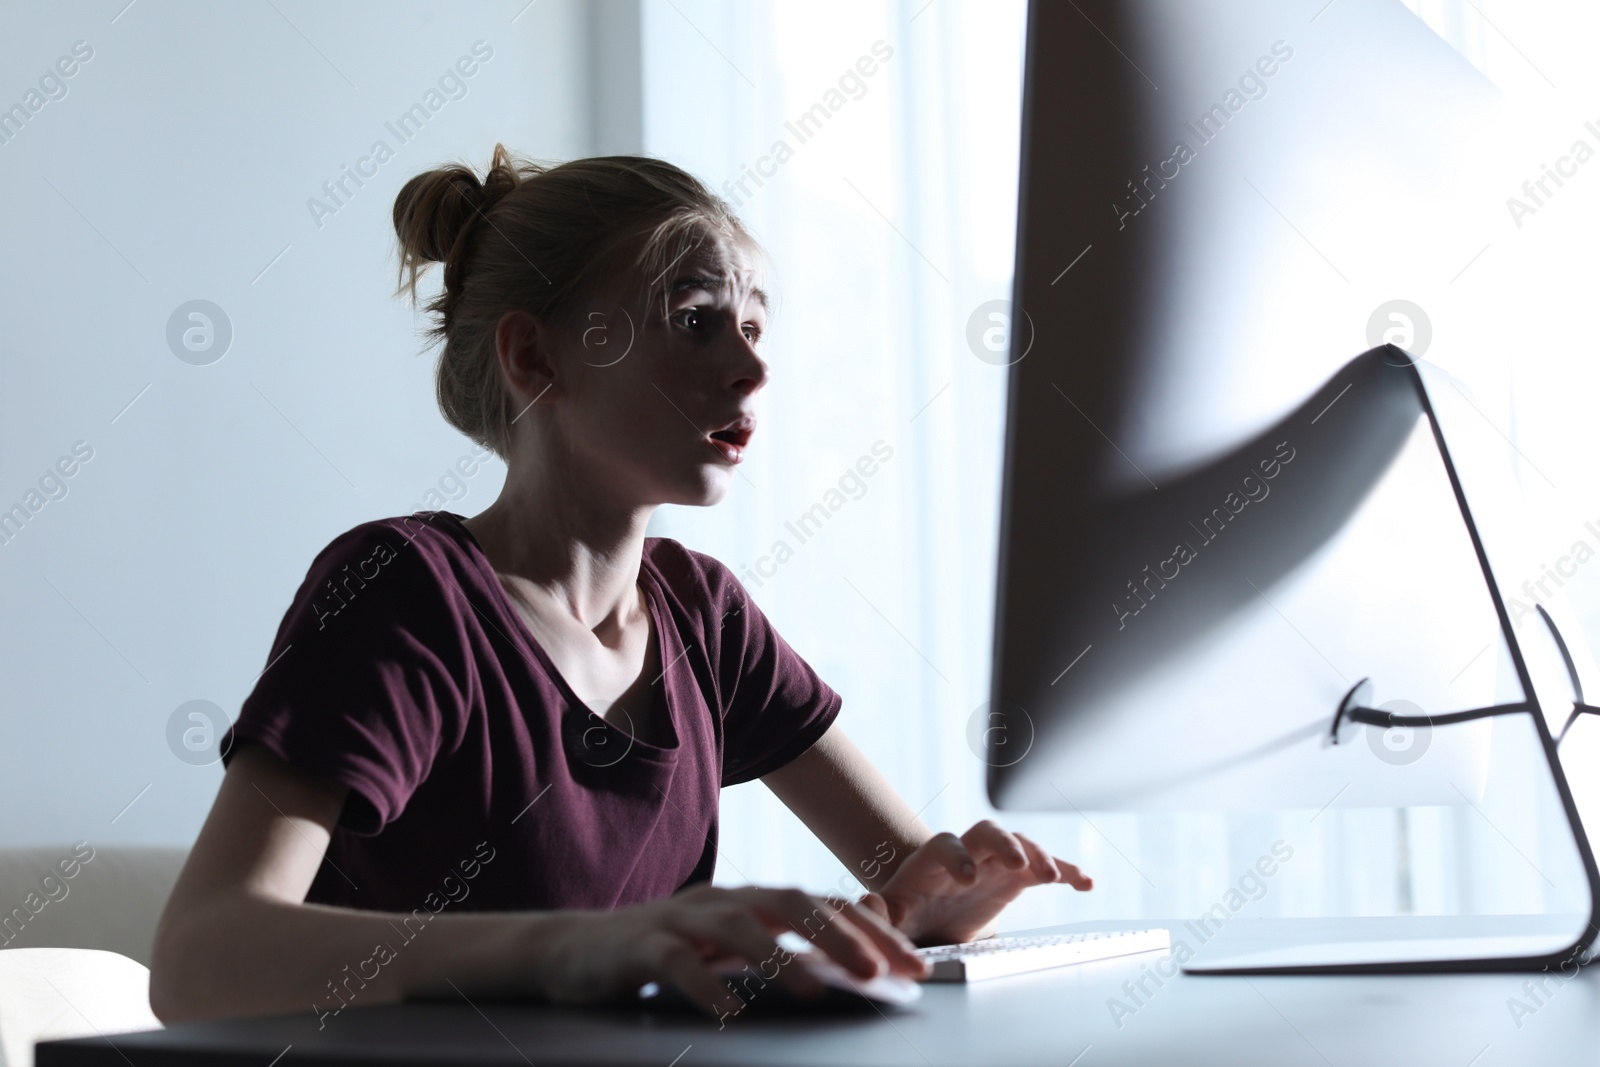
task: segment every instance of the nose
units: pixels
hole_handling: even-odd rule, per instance
[[[742,396],[752,396],[767,383],[769,376],[769,366],[755,350],[749,341],[740,334],[740,351],[731,373],[731,384],[734,390]]]

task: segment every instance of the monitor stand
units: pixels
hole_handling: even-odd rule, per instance
[[[1516,915],[1408,916],[1345,918],[1236,918],[1204,942],[1191,921],[1171,930],[1174,941],[1198,946],[1192,959],[1181,966],[1185,974],[1204,975],[1386,973],[1506,970],[1513,961],[1535,959],[1553,961],[1548,965],[1571,976],[1588,957],[1580,947],[1588,915],[1526,914]]]
[[[1494,606],[1524,700],[1517,702],[1434,715],[1401,715],[1371,707],[1372,685],[1365,677],[1353,686],[1334,711],[1328,740],[1339,745],[1343,729],[1354,724],[1437,728],[1493,716],[1529,715],[1587,881],[1590,904],[1587,916],[1481,916],[1303,920],[1298,932],[1279,927],[1277,943],[1244,944],[1228,951],[1225,942],[1182,964],[1190,974],[1334,974],[1429,973],[1475,971],[1536,971],[1577,966],[1588,961],[1600,930],[1600,869],[1578,811],[1553,736],[1536,696],[1531,673],[1513,627],[1434,406],[1413,357],[1396,347],[1385,345],[1384,362],[1409,369],[1411,381],[1428,422]],[[1595,711],[1587,705],[1568,648],[1552,618],[1541,609],[1540,615],[1562,653],[1575,697],[1567,728],[1579,714]]]

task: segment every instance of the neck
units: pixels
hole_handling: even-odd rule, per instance
[[[639,610],[638,579],[646,527],[654,506],[621,502],[596,490],[597,480],[562,475],[543,466],[529,464],[524,469],[510,468],[500,496],[489,508],[465,522],[497,571],[527,580],[568,609],[586,628],[597,629],[629,618]]]

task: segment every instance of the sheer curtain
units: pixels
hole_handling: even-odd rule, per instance
[[[1025,5],[1021,0],[791,3],[726,0],[645,0],[643,24],[644,150],[677,162],[726,195],[771,254],[776,308],[763,345],[774,374],[762,398],[760,432],[728,499],[714,510],[663,508],[651,530],[712,554],[733,568],[780,631],[845,698],[841,724],[934,828],[959,830],[991,814],[968,726],[988,698],[1005,373],[982,349],[999,341],[981,305],[1011,295]],[[1397,912],[1520,911],[1562,906],[1544,873],[1563,846],[1527,799],[1524,776],[1473,808],[1348,810],[1230,813],[998,815],[1091,871],[1099,887],[1088,895],[1052,886],[1026,894],[1005,917],[1006,928],[1102,917],[1196,916],[1222,899],[1275,843],[1288,843],[1294,857],[1249,910],[1258,914],[1385,914]],[[719,882],[798,884],[820,891],[850,887],[848,872],[758,783],[724,793]]]
[[[763,346],[773,369],[754,446],[729,499],[711,512],[668,509],[656,529],[715,555],[733,568],[785,636],[845,698],[842,724],[913,806],[938,827],[971,821],[980,806],[982,764],[963,742],[966,718],[986,699],[1004,372],[967,348],[966,320],[981,303],[1008,295],[1012,260],[1024,6],[1018,1],[968,8],[952,4],[761,4],[675,0],[645,6],[645,147],[694,171],[731,201],[771,254],[776,306]],[[832,887],[845,871],[758,783],[725,794],[721,878]]]

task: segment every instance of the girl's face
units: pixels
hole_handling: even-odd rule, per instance
[[[680,504],[709,505],[722,500],[755,432],[754,397],[767,381],[768,367],[756,349],[768,313],[754,254],[740,246],[714,247],[708,242],[671,265],[666,272],[667,300],[602,303],[580,312],[573,336],[562,348],[553,423],[563,454],[550,457],[557,463],[576,463],[604,494],[626,505]]]

